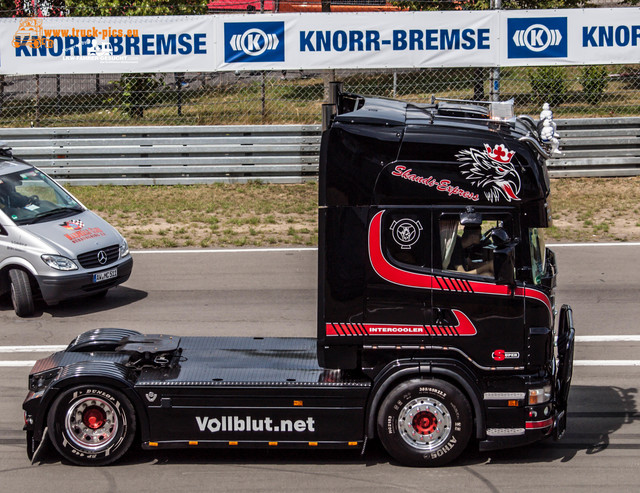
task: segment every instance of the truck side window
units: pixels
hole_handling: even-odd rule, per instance
[[[458,217],[449,216],[441,219],[439,225],[442,269],[457,272],[494,278],[493,250],[501,245],[495,243],[499,241],[497,232],[505,233],[505,226],[503,221],[495,218],[483,218],[482,224],[460,224]]]
[[[430,212],[420,213],[397,211],[386,211],[383,221],[383,243],[388,259],[399,265],[414,267],[427,268],[431,266],[429,232],[431,227]]]

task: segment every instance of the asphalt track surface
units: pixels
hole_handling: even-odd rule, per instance
[[[67,343],[81,331],[99,327],[125,327],[145,332],[184,335],[315,336],[316,254],[315,250],[257,251],[134,252],[134,273],[129,281],[100,300],[91,299],[44,308],[33,318],[17,319],[5,298],[0,301],[0,492],[231,491],[385,491],[505,491],[637,491],[640,475],[640,419],[638,389],[640,382],[640,245],[621,245],[571,245],[555,247],[559,268],[558,302],[572,304],[578,336],[567,433],[561,442],[547,441],[523,448],[486,453],[469,450],[454,465],[437,469],[411,469],[392,462],[377,443],[370,444],[362,457],[357,451],[247,451],[235,450],[130,452],[120,464],[101,468],[80,468],[64,463],[53,453],[32,466],[26,456],[21,404],[24,399],[30,362]]]

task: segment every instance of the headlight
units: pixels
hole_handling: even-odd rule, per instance
[[[129,248],[126,240],[122,240],[124,241],[120,244],[119,250],[120,258],[123,258],[129,255]]]
[[[534,405],[541,404],[549,401],[551,397],[551,386],[547,385],[542,388],[532,389],[529,390],[529,394],[528,405]]]
[[[62,369],[58,367],[51,370],[46,370],[46,371],[35,374],[29,376],[29,390],[36,392],[43,390],[51,384],[53,380],[57,378],[61,370]]]
[[[52,268],[57,270],[66,271],[77,270],[78,266],[71,260],[65,257],[56,255],[45,255],[47,254],[41,256],[42,260],[48,265]]]

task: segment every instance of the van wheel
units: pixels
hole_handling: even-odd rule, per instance
[[[472,412],[467,399],[455,386],[440,380],[431,380],[415,379],[401,383],[391,391],[382,402],[377,419],[377,431],[383,445],[390,455],[403,464],[411,466],[438,466],[443,465],[457,458],[466,447],[472,433]]]
[[[64,391],[54,402],[47,417],[49,435],[55,447],[64,458],[78,465],[97,466],[109,464],[121,458],[130,447],[134,439],[136,427],[135,412],[131,403],[123,394],[115,390],[98,386],[79,386]]]
[[[33,315],[35,311],[34,299],[28,274],[24,271],[19,269],[13,269],[9,271],[11,298],[15,313],[20,317],[27,317]]]

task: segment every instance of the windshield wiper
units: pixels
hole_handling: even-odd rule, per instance
[[[30,223],[35,223],[52,216],[63,213],[67,213],[67,214],[71,212],[76,213],[85,211],[83,208],[77,207],[61,207],[50,210],[42,212],[38,214],[33,218],[31,219]]]

